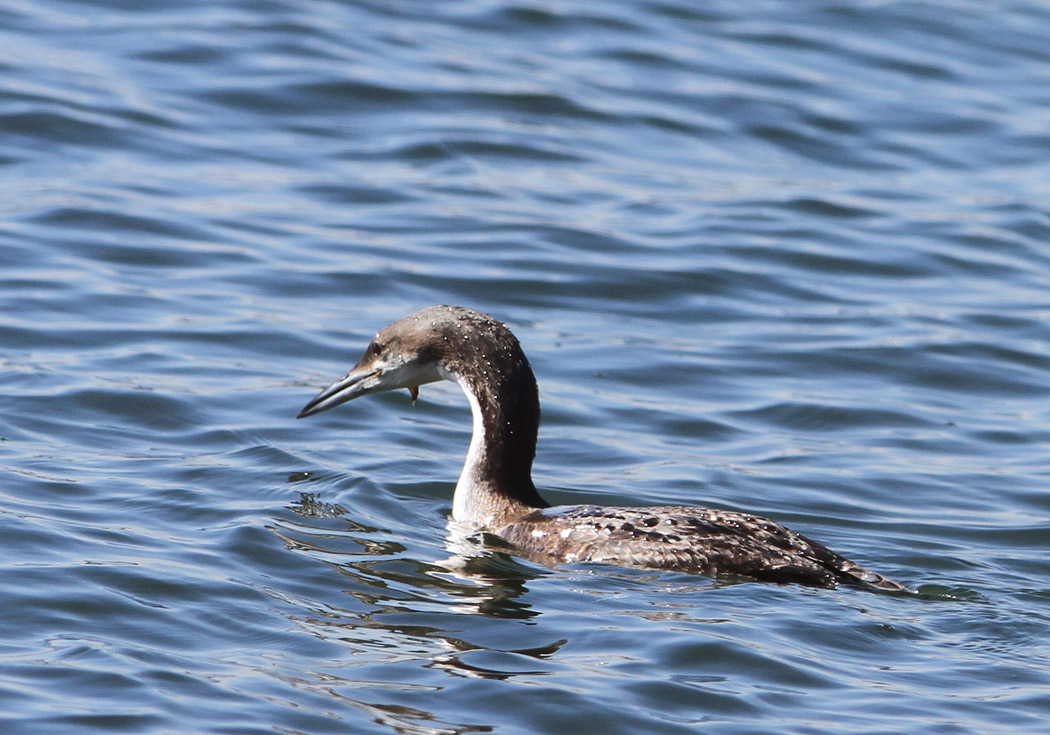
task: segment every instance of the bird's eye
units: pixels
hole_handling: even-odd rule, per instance
[[[381,354],[384,348],[382,344],[374,340],[370,345],[369,349],[372,354],[376,356]]]

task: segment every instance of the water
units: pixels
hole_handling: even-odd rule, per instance
[[[1037,733],[1050,716],[1050,499],[1046,458],[1050,441],[1050,158],[1050,10],[1039,2],[526,2],[502,0],[447,2],[4,2],[0,8],[0,593],[0,728],[5,733],[769,733]],[[425,386],[415,408],[404,393],[371,397],[302,422],[292,417],[316,390],[347,369],[379,326],[429,303],[463,303],[495,314],[516,329],[539,377],[544,407],[536,481],[552,502],[705,504],[763,513],[923,592],[918,598],[748,583],[603,567],[547,569],[499,553],[448,572],[445,520],[470,429],[467,403],[452,384]]]

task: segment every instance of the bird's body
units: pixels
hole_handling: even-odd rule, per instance
[[[684,506],[616,507],[585,505],[555,507],[537,510],[493,532],[536,558],[547,557],[560,562],[603,562],[626,566],[669,570],[710,575],[730,574],[774,582],[792,582],[820,586],[834,586],[840,583],[864,584],[892,590],[904,589],[901,585],[869,570],[771,520],[740,512]]]
[[[539,422],[538,392],[532,370],[516,338],[507,327],[490,316],[462,307],[435,305],[399,320],[379,331],[356,367],[309,402],[298,416],[310,415],[368,393],[407,387],[416,397],[419,385],[444,379],[457,382],[467,395],[473,414],[473,432],[463,471],[453,494],[453,519],[501,537],[530,557],[555,562],[595,562],[714,575],[735,575],[776,582],[790,582],[829,587],[844,583],[897,591],[907,591],[905,586],[863,567],[773,521],[745,513],[688,506],[611,507],[588,505],[551,507],[539,494],[530,478]]]

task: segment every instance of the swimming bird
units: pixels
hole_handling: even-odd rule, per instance
[[[857,564],[774,521],[746,513],[688,506],[612,507],[593,505],[552,506],[540,496],[531,477],[540,417],[538,390],[533,371],[518,341],[509,328],[495,318],[466,307],[438,305],[415,312],[380,329],[352,370],[316,395],[296,416],[301,419],[371,393],[407,388],[415,402],[420,385],[447,379],[460,385],[470,403],[474,427],[465,462],[453,495],[452,519],[503,538],[526,557],[555,563],[592,562],[711,575],[733,575],[767,581],[829,587],[845,584],[904,592],[907,587]]]

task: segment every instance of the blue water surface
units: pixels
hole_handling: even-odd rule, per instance
[[[541,0],[243,0],[132,2],[4,0],[0,5],[0,497],[0,726],[3,733],[446,734],[1026,734],[1043,731],[1050,717],[1050,92],[1050,7],[1032,0],[899,2],[626,0],[610,4]],[[452,566],[445,522],[471,428],[467,403],[454,384],[425,385],[415,407],[405,392],[370,397],[302,422],[293,416],[318,389],[343,373],[383,324],[432,303],[460,303],[497,315],[518,333],[538,375],[544,409],[535,480],[553,503],[700,504],[762,513],[917,589],[916,597],[786,586],[587,565],[551,569],[495,551]]]

